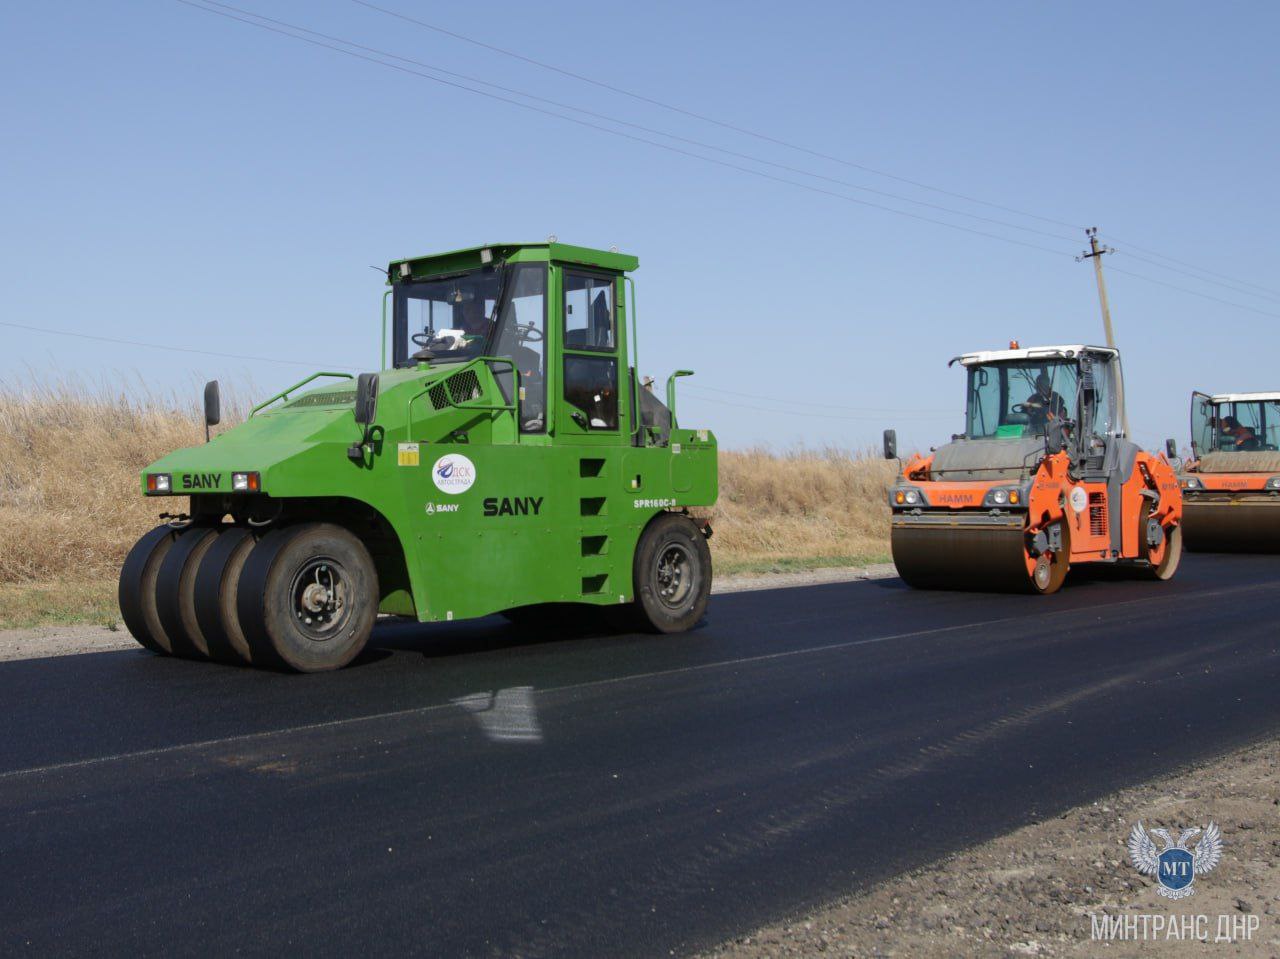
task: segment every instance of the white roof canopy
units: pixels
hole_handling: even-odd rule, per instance
[[[1280,392],[1254,392],[1252,393],[1237,393],[1217,394],[1209,397],[1210,401],[1215,404],[1220,403],[1254,402],[1261,401],[1280,401]]]
[[[959,362],[966,366],[1005,361],[1073,358],[1084,352],[1112,355],[1118,355],[1118,351],[1112,348],[1086,345],[1059,345],[990,351],[985,351],[963,354],[955,358],[951,362]]]

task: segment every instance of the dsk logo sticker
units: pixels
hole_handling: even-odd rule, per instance
[[[476,471],[474,464],[466,456],[459,454],[447,454],[438,459],[432,467],[432,479],[438,489],[447,494],[456,495],[466,492],[475,483]]]

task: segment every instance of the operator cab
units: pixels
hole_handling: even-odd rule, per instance
[[[1044,437],[1054,423],[1062,424],[1067,442],[1076,444],[1073,452],[1087,460],[1104,457],[1110,440],[1117,436],[1119,365],[1117,350],[1079,345],[976,352],[954,358],[967,369],[968,380],[965,439],[974,440],[1033,440]]]
[[[1193,452],[1199,457],[1209,453],[1228,453],[1274,451],[1280,450],[1280,393],[1248,393],[1209,395],[1194,392],[1191,407],[1191,431]]]
[[[546,265],[538,263],[505,263],[501,261],[451,275],[398,282],[393,285],[394,345],[393,366],[410,367],[427,360],[436,365],[465,362],[484,355],[509,359],[513,367],[494,370],[503,394],[511,398],[513,376],[518,376],[521,396],[521,431],[538,433],[545,428],[546,401],[545,334]]]

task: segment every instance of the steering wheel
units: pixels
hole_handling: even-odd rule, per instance
[[[531,321],[529,324],[524,325],[516,324],[516,330],[518,341],[522,343],[527,342],[537,343],[543,341],[544,337],[543,331],[539,330]]]
[[[1036,408],[1027,403],[1019,403],[1011,405],[1010,412],[1017,414],[1023,414],[1030,415]]]
[[[424,331],[424,332],[411,335],[410,340],[416,345],[423,347],[427,347],[434,338],[433,336]]]

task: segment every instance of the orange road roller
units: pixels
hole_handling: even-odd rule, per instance
[[[1209,394],[1195,392],[1191,399],[1191,457],[1184,463],[1180,477],[1184,502],[1184,533],[1186,548],[1197,551],[1280,552],[1280,392]],[[1175,452],[1173,441],[1169,440],[1169,453]]]
[[[1061,587],[1071,565],[1086,564],[1131,565],[1162,581],[1174,576],[1181,554],[1182,497],[1178,477],[1164,454],[1152,455],[1127,439],[1119,425],[1123,393],[1120,355],[1114,348],[1078,345],[1021,348],[1014,341],[1007,350],[968,353],[952,359],[967,371],[966,430],[928,456],[912,455],[890,491],[892,556],[902,579],[912,587],[1053,593]],[[896,433],[885,431],[885,456],[897,459]]]

